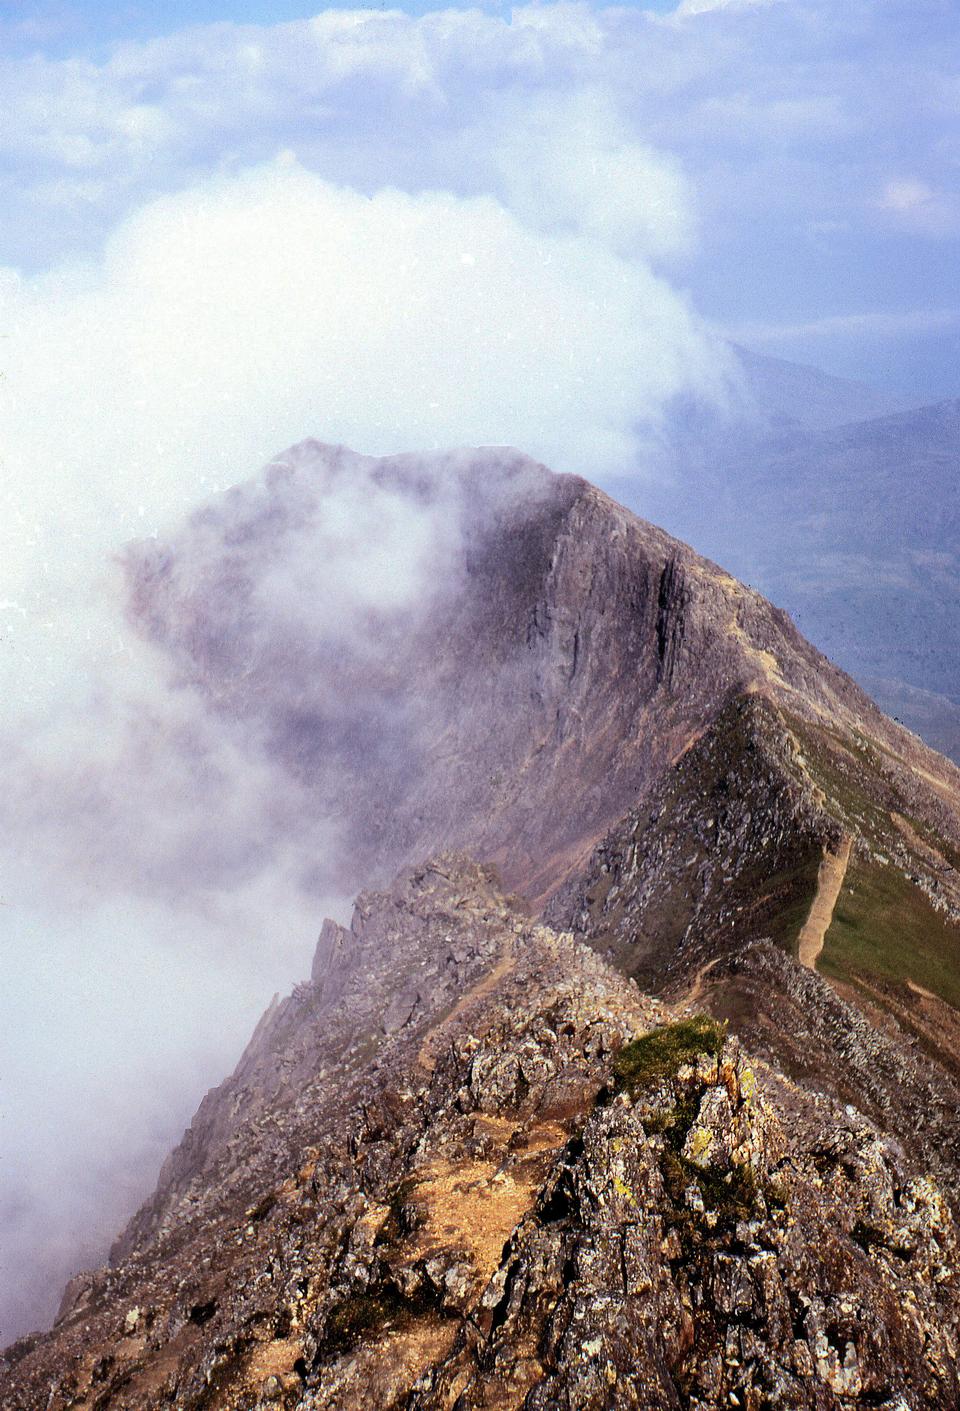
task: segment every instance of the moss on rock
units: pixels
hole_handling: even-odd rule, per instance
[[[617,1055],[613,1064],[614,1083],[617,1091],[625,1091],[634,1096],[659,1080],[673,1077],[684,1064],[694,1062],[702,1055],[719,1056],[726,1036],[726,1026],[707,1015],[697,1015],[676,1023],[658,1028],[626,1045]]]

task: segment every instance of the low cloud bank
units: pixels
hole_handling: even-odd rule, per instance
[[[0,493],[0,924],[4,941],[5,1149],[0,1205],[4,1265],[0,1333],[4,1341],[51,1316],[64,1279],[79,1264],[102,1258],[108,1238],[150,1187],[160,1160],[207,1086],[225,1073],[271,993],[305,974],[322,913],[344,914],[348,898],[322,862],[336,850],[338,821],[313,791],[273,757],[252,724],[218,715],[163,647],[130,627],[120,556],[123,543],[164,533],[194,507],[255,472],[279,448],[312,433],[373,453],[456,444],[516,444],[557,468],[603,478],[642,471],[665,408],[680,394],[722,398],[727,360],[684,297],[654,270],[646,247],[669,244],[650,194],[675,197],[666,225],[685,226],[681,182],[651,155],[642,198],[629,216],[630,171],[643,178],[644,150],[626,148],[572,116],[581,152],[603,143],[624,197],[604,211],[597,185],[589,188],[585,222],[566,218],[576,173],[543,123],[542,164],[558,192],[549,229],[534,224],[518,177],[515,209],[495,198],[383,189],[369,195],[319,179],[290,157],[150,202],[121,222],[98,259],[27,277],[7,269],[0,278],[2,489]],[[334,645],[340,633],[382,657],[392,615],[427,601],[456,555],[460,507],[442,496],[416,509],[358,476],[291,524],[280,559],[259,566],[250,617],[295,642],[313,631]]]

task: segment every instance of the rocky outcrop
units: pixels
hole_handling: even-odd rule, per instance
[[[682,989],[702,967],[764,935],[788,932],[793,914],[806,906],[823,849],[839,836],[840,824],[825,807],[824,796],[797,762],[798,748],[773,704],[757,692],[733,697],[714,722],[690,743],[643,800],[612,829],[583,868],[554,897],[545,913],[555,925],[573,929],[647,988]]]
[[[146,1214],[128,1231],[116,1262],[72,1290],[54,1333],[8,1351],[1,1406],[26,1407],[330,1408],[686,1407],[947,1408],[957,1404],[957,1227],[934,1180],[864,1115],[806,1092],[745,1052],[718,1022],[649,999],[587,946],[533,922],[500,894],[489,871],[450,855],[404,875],[389,893],[361,898],[350,933],[327,928],[316,980],[270,1011],[233,1078],[209,1097]]]

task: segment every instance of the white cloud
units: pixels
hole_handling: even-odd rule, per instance
[[[759,7],[782,2],[782,0],[683,0],[674,13],[679,17],[694,16],[720,10],[740,10]]]
[[[49,1002],[7,1063],[26,1097],[6,1123],[20,1160],[5,1172],[6,1246],[39,1274],[26,1289],[33,1310],[82,1252],[69,1233],[73,1221],[103,1232],[143,1190],[152,1161],[195,1101],[197,1075],[216,1081],[250,1022],[251,1000],[305,972],[312,933],[331,901],[310,878],[330,845],[329,825],[315,798],[278,779],[245,731],[208,718],[186,687],[170,690],[164,665],[125,629],[121,593],[109,560],[127,538],[148,536],[310,433],[372,452],[473,443],[516,443],[558,467],[598,476],[643,468],[645,440],[674,393],[722,389],[724,359],[685,299],[654,273],[644,251],[681,240],[686,219],[680,178],[604,119],[595,130],[581,124],[579,156],[563,162],[548,132],[534,160],[559,189],[550,219],[528,220],[494,197],[380,189],[369,194],[320,179],[286,150],[276,162],[214,178],[140,206],[116,226],[99,257],[32,275],[0,271],[0,603],[0,862],[7,901],[0,922],[18,959],[18,985],[4,997],[16,1021],[45,984]],[[441,571],[447,520],[416,515],[361,483],[341,494],[309,541],[289,540],[282,571],[261,573],[254,609],[292,632],[305,607],[355,642],[372,607],[413,601]],[[577,166],[594,145],[623,183],[606,205],[594,173],[586,171],[585,218],[575,212]],[[131,965],[116,952],[118,931],[134,933],[136,972],[164,980],[127,995]],[[96,1178],[61,1201],[59,1149]],[[120,1196],[104,1202],[99,1158],[108,1129],[117,1141],[110,1182]],[[85,1061],[75,1072],[58,1068],[59,1043],[82,1032]],[[42,1107],[45,1133],[17,1136]],[[677,209],[643,214],[658,191]],[[26,1317],[20,1288],[2,1316]],[[94,962],[103,977],[97,994],[87,994]],[[218,1042],[204,1045],[201,1021],[214,1025]],[[130,1004],[145,1014],[142,1026],[129,1023]]]
[[[0,422],[6,468],[2,493],[2,587],[11,598],[38,590],[37,566],[69,537],[90,553],[151,528],[210,489],[251,472],[278,448],[314,432],[373,453],[456,444],[512,443],[560,468],[606,475],[631,468],[640,454],[643,428],[678,391],[719,387],[716,347],[685,301],[641,260],[624,259],[593,234],[540,234],[492,199],[382,191],[370,197],[331,185],[286,160],[150,203],[113,234],[101,261],[26,280],[9,271],[0,289],[3,329]]]
[[[906,212],[914,210],[929,203],[935,195],[925,182],[913,180],[889,181],[879,202],[882,208],[898,212]]]
[[[529,224],[576,231],[597,238],[620,253],[668,257],[689,252],[697,222],[689,187],[677,163],[636,140],[609,95],[601,89],[583,87],[572,95],[517,100],[500,111],[488,134],[491,163],[497,173],[496,188],[503,191],[507,204]]]
[[[115,222],[154,193],[191,184],[204,175],[260,164],[285,148],[326,179],[372,193],[386,186],[492,196],[530,217],[535,172],[552,175],[541,216],[554,225],[577,205],[585,225],[622,241],[640,239],[655,259],[682,251],[691,194],[675,179],[678,163],[695,182],[703,243],[688,281],[714,289],[716,260],[739,259],[739,282],[775,303],[778,297],[771,251],[788,256],[805,231],[826,221],[847,221],[851,239],[874,241],[891,222],[908,232],[953,238],[958,222],[944,195],[915,207],[913,218],[877,207],[894,161],[913,163],[907,177],[940,194],[952,191],[955,176],[957,10],[933,0],[908,6],[901,0],[793,0],[789,3],[725,3],[694,14],[704,0],[689,0],[675,15],[567,4],[518,7],[507,16],[458,9],[414,17],[393,11],[323,11],[311,20],[265,27],[217,24],[119,48],[107,59],[7,60],[0,69],[5,101],[0,126],[0,259],[42,265],[71,244],[92,249]],[[526,153],[518,134],[536,132],[548,112],[557,115],[551,142]],[[575,166],[575,199],[562,197],[565,171]]]
[[[915,178],[896,178],[886,182],[876,204],[880,211],[887,213],[897,226],[914,234],[938,239],[954,237],[960,233],[960,192],[934,189],[927,181]]]

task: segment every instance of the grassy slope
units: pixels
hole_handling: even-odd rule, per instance
[[[910,979],[960,1009],[960,926],[940,912],[894,860],[895,850],[904,848],[904,839],[891,820],[892,808],[905,809],[882,774],[882,751],[870,741],[855,741],[855,754],[847,742],[791,717],[790,727],[800,740],[809,773],[827,797],[827,805],[864,841],[871,855],[858,850],[851,861],[818,966],[824,974],[855,983],[859,975],[903,985]],[[920,820],[907,816],[912,828],[954,866],[958,863],[956,849]],[[907,847],[917,872],[923,870],[922,860]]]
[[[871,975],[903,984],[909,979],[926,988],[960,1009],[960,927],[933,908],[925,896],[897,867],[857,860],[850,868],[829,928],[818,967],[823,973],[841,979],[855,981],[858,974]]]

